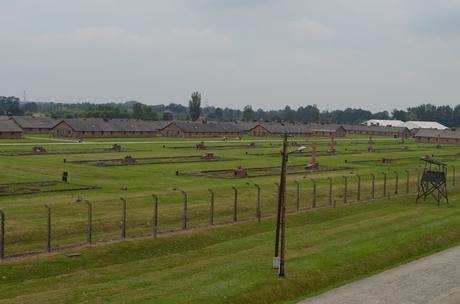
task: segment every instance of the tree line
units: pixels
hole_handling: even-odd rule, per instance
[[[453,107],[446,105],[438,106],[426,103],[416,107],[410,107],[405,110],[395,109],[391,112],[385,111],[373,113],[367,110],[354,108],[348,108],[344,110],[320,111],[316,105],[307,105],[293,109],[287,105],[284,109],[275,110],[253,109],[251,105],[245,106],[242,110],[209,106],[201,107],[201,96],[200,92],[193,92],[187,106],[176,103],[153,105],[148,105],[133,101],[129,101],[121,103],[110,103],[98,104],[89,102],[77,103],[42,102],[22,102],[15,96],[10,97],[0,96],[0,115],[29,115],[38,113],[55,118],[129,118],[151,120],[162,120],[164,111],[168,109],[173,113],[174,119],[183,120],[194,120],[205,119],[211,121],[231,121],[242,120],[251,121],[256,120],[313,123],[357,124],[370,119],[396,119],[404,121],[411,120],[436,121],[449,127],[455,127],[460,126],[460,105]]]

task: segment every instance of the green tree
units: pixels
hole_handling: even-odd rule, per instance
[[[195,121],[200,117],[201,113],[201,94],[198,92],[193,92],[191,95],[191,99],[189,102],[189,110],[190,116],[192,121]]]
[[[255,115],[254,111],[250,105],[248,105],[244,107],[243,112],[243,120],[248,121],[254,119]]]
[[[218,109],[217,107],[214,111],[214,114],[217,120],[222,120],[223,116],[223,109],[218,107]]]

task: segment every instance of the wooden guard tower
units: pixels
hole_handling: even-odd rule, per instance
[[[420,159],[425,162],[424,171],[421,177],[419,190],[416,203],[422,196],[424,200],[430,195],[434,196],[439,206],[441,198],[445,198],[448,204],[447,182],[446,184],[447,172],[447,165],[444,163],[425,157]]]

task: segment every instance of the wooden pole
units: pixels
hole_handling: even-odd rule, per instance
[[[236,223],[237,221],[238,202],[238,191],[236,187],[232,186],[232,189],[234,194],[234,198],[233,215],[233,222]]]
[[[120,197],[120,199],[122,203],[122,219],[121,234],[121,238],[124,239],[126,238],[126,207],[127,203],[125,198],[124,197]]]
[[[186,192],[182,190],[180,190],[183,195],[184,198],[183,203],[183,225],[182,229],[185,230],[187,229],[188,219],[188,196]]]
[[[258,184],[254,184],[257,190],[256,199],[256,217],[259,223],[261,220],[261,205],[260,196],[261,190],[259,185]]]
[[[88,244],[92,244],[92,229],[93,231],[92,224],[92,205],[90,201],[86,200],[85,199],[85,203],[87,206],[87,242]]]
[[[344,186],[343,199],[343,203],[346,204],[347,204],[347,178],[346,176],[342,176],[344,180]]]
[[[361,199],[361,177],[360,175],[356,175],[357,177],[357,201],[359,202]]]
[[[275,239],[275,249],[274,256],[276,259],[279,255],[280,232],[281,228],[281,224],[283,197],[281,191],[278,191],[278,195],[277,218],[276,224]],[[281,157],[282,156],[281,172],[280,177],[280,186],[283,182],[286,168],[285,169],[286,164],[287,144],[287,134],[284,135]]]
[[[212,189],[208,189],[208,190],[210,194],[210,206],[209,223],[210,225],[214,225],[214,191]]]
[[[279,270],[278,274],[281,278],[285,276],[285,258],[286,244],[285,235],[286,217],[285,212],[286,214],[286,198],[285,194],[286,188],[286,170],[288,158],[287,149],[287,134],[285,134],[283,144],[282,163],[282,167],[280,181],[280,189],[279,193],[281,207],[280,222],[281,229],[280,234],[281,241],[280,248],[281,246],[280,255],[280,259]]]
[[[152,194],[153,204],[154,210],[153,217],[152,234],[152,238],[156,239],[158,234],[158,197],[156,194]]]
[[[313,189],[312,196],[312,208],[316,208],[317,198],[317,192],[316,181],[312,178],[309,179],[312,181],[312,188],[313,186],[312,191]]]
[[[5,257],[5,214],[2,209],[1,211],[0,209],[0,259],[4,259]]]
[[[371,198],[374,199],[375,197],[375,176],[372,172],[370,175],[371,175]]]
[[[300,209],[300,184],[296,179],[294,182],[296,185],[296,211],[299,211]]]
[[[397,195],[399,191],[399,173],[396,171],[394,171],[395,177],[395,195]]]
[[[45,203],[45,207],[47,211],[47,226],[46,243],[46,250],[47,252],[51,252],[51,214],[51,208],[47,205]]]
[[[335,203],[334,206],[333,205],[332,199],[333,201],[332,194],[332,178],[330,177],[327,178],[329,182],[329,192],[328,196],[329,206],[335,208]]]
[[[383,197],[386,197],[387,193],[386,188],[387,174],[384,172],[382,173],[384,177],[383,184]]]

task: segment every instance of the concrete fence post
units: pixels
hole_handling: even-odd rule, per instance
[[[375,199],[375,174],[371,173],[370,176],[371,174],[371,199]]]
[[[126,208],[127,202],[125,198],[124,197],[120,197],[120,199],[122,204],[122,208],[121,225],[121,239],[125,239],[126,237]]]
[[[356,175],[357,179],[357,201],[359,202],[361,199],[361,177],[360,175]]]
[[[452,186],[455,187],[456,181],[456,171],[455,166],[452,165],[451,168],[452,166]]]
[[[299,211],[300,209],[300,184],[296,179],[294,182],[296,185],[296,211]]]
[[[153,204],[153,214],[152,233],[152,238],[156,239],[158,234],[158,197],[156,194],[152,194]]]
[[[90,201],[86,200],[84,201],[87,206],[87,242],[88,244],[92,244],[92,230],[93,232],[92,223],[92,205]]]
[[[5,257],[5,213],[0,208],[0,259],[4,259]]]
[[[382,172],[384,178],[383,181],[383,197],[386,197],[387,195],[387,174],[384,172]]]
[[[312,181],[312,208],[316,208],[317,198],[317,189],[316,180],[312,178],[309,179]]]
[[[406,193],[409,193],[410,191],[410,172],[409,170],[405,170],[406,174]]]
[[[236,187],[232,186],[232,188],[234,195],[233,213],[233,221],[234,223],[237,222],[238,203],[238,189]]]
[[[45,207],[47,211],[47,220],[46,239],[46,250],[47,252],[51,252],[51,231],[51,208],[46,204],[45,203]]]
[[[395,177],[395,189],[394,194],[397,195],[399,191],[399,173],[396,171],[394,171]]]
[[[346,176],[342,176],[344,180],[344,184],[343,197],[343,203],[346,204],[347,204],[347,186],[348,188],[347,182],[347,178]]]
[[[334,207],[335,207],[335,203],[334,206],[333,205],[332,188],[332,179],[333,178],[329,177],[326,179],[329,181],[328,198],[328,202],[330,207]]]
[[[214,225],[214,191],[212,189],[208,189],[208,191],[210,194],[210,204],[209,219],[209,223],[210,225]]]

